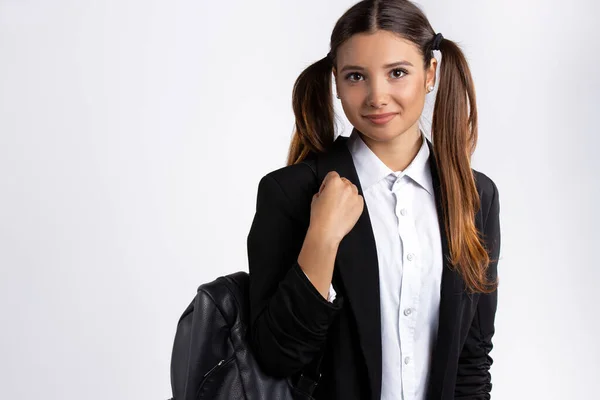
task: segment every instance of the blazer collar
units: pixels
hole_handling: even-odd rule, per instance
[[[340,277],[346,301],[355,319],[360,343],[367,369],[372,398],[377,399],[381,397],[382,356],[379,273],[376,246],[366,203],[364,209],[354,227],[341,242],[337,254],[335,267]],[[464,285],[462,279],[449,262],[450,257],[444,223],[440,180],[431,142],[426,137],[428,149],[431,155],[428,160],[431,171],[431,180],[438,214],[444,263],[442,276],[440,313],[439,318],[438,337],[433,354],[429,388],[430,393],[437,393],[442,387],[451,346],[457,326],[456,322]],[[357,186],[359,195],[363,195],[363,190],[350,152],[347,146],[348,137],[338,136],[328,151],[320,154],[317,159],[317,174],[320,183],[327,173],[334,170]]]

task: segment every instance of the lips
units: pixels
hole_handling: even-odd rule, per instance
[[[368,119],[372,122],[376,124],[383,124],[388,122],[398,113],[387,113],[383,114],[373,114],[367,115],[364,117]]]

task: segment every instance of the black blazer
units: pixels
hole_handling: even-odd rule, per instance
[[[346,145],[347,137],[339,136],[328,152],[316,155],[317,179],[308,165],[302,163],[281,168],[264,176],[259,183],[256,211],[247,241],[250,279],[250,341],[259,363],[268,374],[280,377],[294,375],[324,350],[321,380],[315,393],[316,399],[380,399],[382,369],[378,262],[374,238],[366,204],[358,222],[340,244],[335,263],[333,283],[337,293],[336,300],[331,304],[323,298],[300,269],[297,260],[309,223],[311,201],[325,175],[332,169],[358,186],[359,194],[363,194],[351,155]],[[456,271],[450,268],[448,244],[443,221],[439,178],[431,142],[427,141],[431,152],[430,162],[440,226],[444,263],[442,280],[438,335],[432,359],[427,399],[436,400],[467,399],[489,399],[492,384],[489,370],[492,360],[490,355],[498,293],[469,295],[465,291],[464,281]],[[500,245],[499,206],[497,187],[491,179],[482,173],[473,170],[482,206],[475,216],[476,226],[483,234],[491,260],[498,260]],[[492,279],[497,275],[497,261],[491,261],[489,274]]]

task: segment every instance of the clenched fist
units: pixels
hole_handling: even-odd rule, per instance
[[[363,211],[364,205],[364,200],[362,196],[358,194],[358,190],[356,186],[347,179],[341,177],[336,171],[331,171],[326,175],[318,192],[313,197],[311,205],[310,228],[316,231],[329,240],[336,242],[340,242],[351,230],[358,220]]]

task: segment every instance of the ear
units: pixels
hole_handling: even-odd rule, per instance
[[[427,69],[426,76],[425,86],[426,88],[430,86],[435,86],[436,74],[437,67],[438,63],[436,58],[432,56],[429,68]]]
[[[337,84],[338,86],[337,70],[334,66],[332,70],[332,71],[334,78],[334,84],[336,92],[337,93],[339,93]]]

